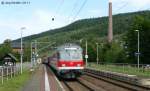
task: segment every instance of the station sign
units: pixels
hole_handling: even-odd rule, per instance
[[[88,58],[88,55],[85,55],[85,58]]]
[[[78,48],[65,48],[65,50],[76,50]]]
[[[141,53],[139,52],[135,52],[135,56],[141,55]]]

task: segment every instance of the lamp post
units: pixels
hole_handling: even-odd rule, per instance
[[[35,52],[34,57],[34,65],[36,65],[37,61],[37,40],[34,41],[35,43],[34,42],[35,46],[35,51],[34,54]]]
[[[32,52],[32,47],[33,49],[32,45],[33,43],[31,41],[31,70],[33,68],[33,64],[32,59],[33,61]]]
[[[23,56],[23,52],[22,45],[23,47],[22,43],[23,45],[22,40],[22,34],[24,29],[25,29],[27,28],[23,27],[21,29],[21,47],[20,54],[21,66],[21,73],[22,75],[22,70],[23,66],[22,68]]]
[[[139,69],[139,58],[140,52],[139,54],[140,50],[140,47],[139,49],[140,44],[139,37],[140,37],[139,32],[139,30],[134,30],[138,33],[137,40],[138,43],[137,48],[138,48],[137,51],[138,51],[137,55],[137,59],[138,63],[137,61],[138,67],[138,71]]]

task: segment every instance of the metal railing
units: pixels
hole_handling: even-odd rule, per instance
[[[0,69],[0,74],[1,84],[3,84],[5,79],[6,80],[8,81],[8,79],[14,77],[14,76],[19,74],[20,72],[20,67],[18,66],[1,66]]]
[[[21,70],[20,72],[21,68],[20,63],[18,63],[14,66],[0,66],[0,82],[1,80],[0,84],[4,84],[5,81],[9,81],[7,80],[10,79],[20,74]],[[28,62],[24,63],[23,64],[23,69],[28,69],[26,70],[30,69],[30,63]]]

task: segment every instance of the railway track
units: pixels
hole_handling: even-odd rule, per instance
[[[117,85],[111,85],[113,84],[100,80],[102,79],[97,79],[96,77],[85,74],[86,75],[83,75],[80,77],[76,79],[67,80],[65,79],[59,79],[60,82],[63,87],[64,90],[60,90],[63,91],[134,91],[132,90],[128,90],[121,87],[115,86]]]
[[[97,74],[93,74],[97,72],[93,72],[93,73],[87,72],[86,71],[83,73],[85,74],[80,77],[76,79],[69,80],[65,80],[61,79],[60,82],[62,85],[64,89],[63,91],[150,91],[150,89],[146,87],[140,86],[135,85],[131,84],[121,81],[113,79],[107,78],[109,77],[104,77]]]
[[[86,76],[97,79],[98,80],[103,83],[103,84],[99,85],[100,86],[105,87],[103,88],[107,90],[105,91],[113,91],[115,90],[113,90],[115,87],[116,90],[115,91],[146,91],[150,91],[150,88],[148,87],[137,85],[132,83],[128,83],[126,82],[113,79],[107,77],[101,76],[100,75],[88,72],[84,71],[86,72],[84,72]],[[93,80],[89,82],[95,82]],[[112,90],[111,88],[109,87],[112,87]],[[106,84],[107,82],[107,86]],[[105,86],[104,84],[105,83]]]
[[[120,87],[119,87],[115,85],[104,81],[88,75],[85,75],[81,76],[81,77],[74,80],[62,80],[61,83],[65,89],[65,91],[134,91],[132,90],[127,89]]]
[[[60,78],[59,80],[64,89],[64,90],[61,91],[106,91],[104,90],[101,88],[100,88],[89,82],[82,78],[85,78],[83,77],[79,77],[81,78],[66,80],[67,79],[62,79]],[[57,78],[59,78],[58,75]]]
[[[81,78],[83,79],[97,87],[101,88],[93,91],[134,91],[132,90],[128,90],[130,89],[123,88],[114,84],[104,81],[100,79],[98,79],[94,77],[87,75],[85,75]]]
[[[89,91],[88,88],[79,83],[77,82],[79,81],[74,81],[76,80],[72,81],[62,81],[62,83],[66,91]]]
[[[148,88],[137,86],[122,82],[111,79],[98,76],[88,73],[86,73],[86,74],[77,79],[73,80],[69,80],[67,81],[65,80],[61,81],[61,82],[65,89],[65,91],[150,91],[150,89]]]
[[[78,78],[80,79],[69,80],[65,81],[67,80],[63,81],[61,81],[61,82],[65,89],[65,91],[104,91],[99,89],[99,88],[92,84],[88,82],[83,80],[84,79]]]
[[[65,80],[61,79],[60,81],[62,85],[65,90],[62,91],[139,91],[137,90],[130,89],[120,86],[119,86],[110,82],[100,79],[97,77],[91,74],[85,74],[80,77],[76,79],[67,80],[63,79]],[[141,91],[145,91],[143,90],[138,90]]]

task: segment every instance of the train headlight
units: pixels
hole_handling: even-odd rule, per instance
[[[63,64],[62,63],[62,67],[65,67],[67,65]]]
[[[77,64],[78,67],[82,66],[80,65],[82,64]]]

